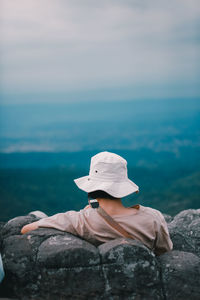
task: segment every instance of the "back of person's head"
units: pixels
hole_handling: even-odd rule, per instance
[[[100,190],[96,190],[98,191],[95,191],[88,193],[88,198],[91,199],[106,199],[115,200],[119,198],[114,197],[113,196],[109,194],[104,191]]]

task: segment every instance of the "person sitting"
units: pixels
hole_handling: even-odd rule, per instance
[[[46,227],[53,228],[67,232],[85,239],[96,246],[114,239],[121,237],[126,237],[134,239],[141,242],[150,249],[158,256],[168,251],[172,250],[173,246],[172,242],[170,238],[166,222],[161,212],[155,209],[137,204],[131,207],[125,207],[122,202],[122,198],[133,193],[139,192],[139,187],[132,181],[128,178],[127,169],[127,161],[117,154],[108,152],[100,152],[91,158],[90,170],[89,175],[74,180],[77,186],[82,190],[88,193],[89,204],[83,209],[79,211],[68,211],[64,213],[59,213],[24,226],[20,232],[23,234],[41,227]]]

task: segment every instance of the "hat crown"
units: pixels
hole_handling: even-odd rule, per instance
[[[90,172],[89,176],[93,179],[103,180],[112,181],[117,181],[126,180],[127,178],[127,161],[120,156],[114,153],[108,152],[104,152],[98,153],[98,154],[92,157],[90,167]]]
[[[100,162],[109,163],[120,163],[120,162],[126,165],[127,165],[127,161],[125,159],[118,155],[117,154],[105,151],[103,152],[101,152],[95,155],[91,158],[91,164],[92,164]]]

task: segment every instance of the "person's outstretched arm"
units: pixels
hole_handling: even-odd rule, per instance
[[[41,227],[52,228],[68,232],[73,234],[82,236],[84,229],[84,222],[83,217],[81,213],[76,211],[68,211],[68,212],[56,214],[50,217],[39,219],[41,220],[26,225],[21,229],[21,233],[24,234],[30,231],[37,229]]]

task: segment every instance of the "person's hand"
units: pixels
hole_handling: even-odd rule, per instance
[[[26,225],[21,229],[21,233],[24,234],[30,231],[34,230],[38,228],[37,221]]]

